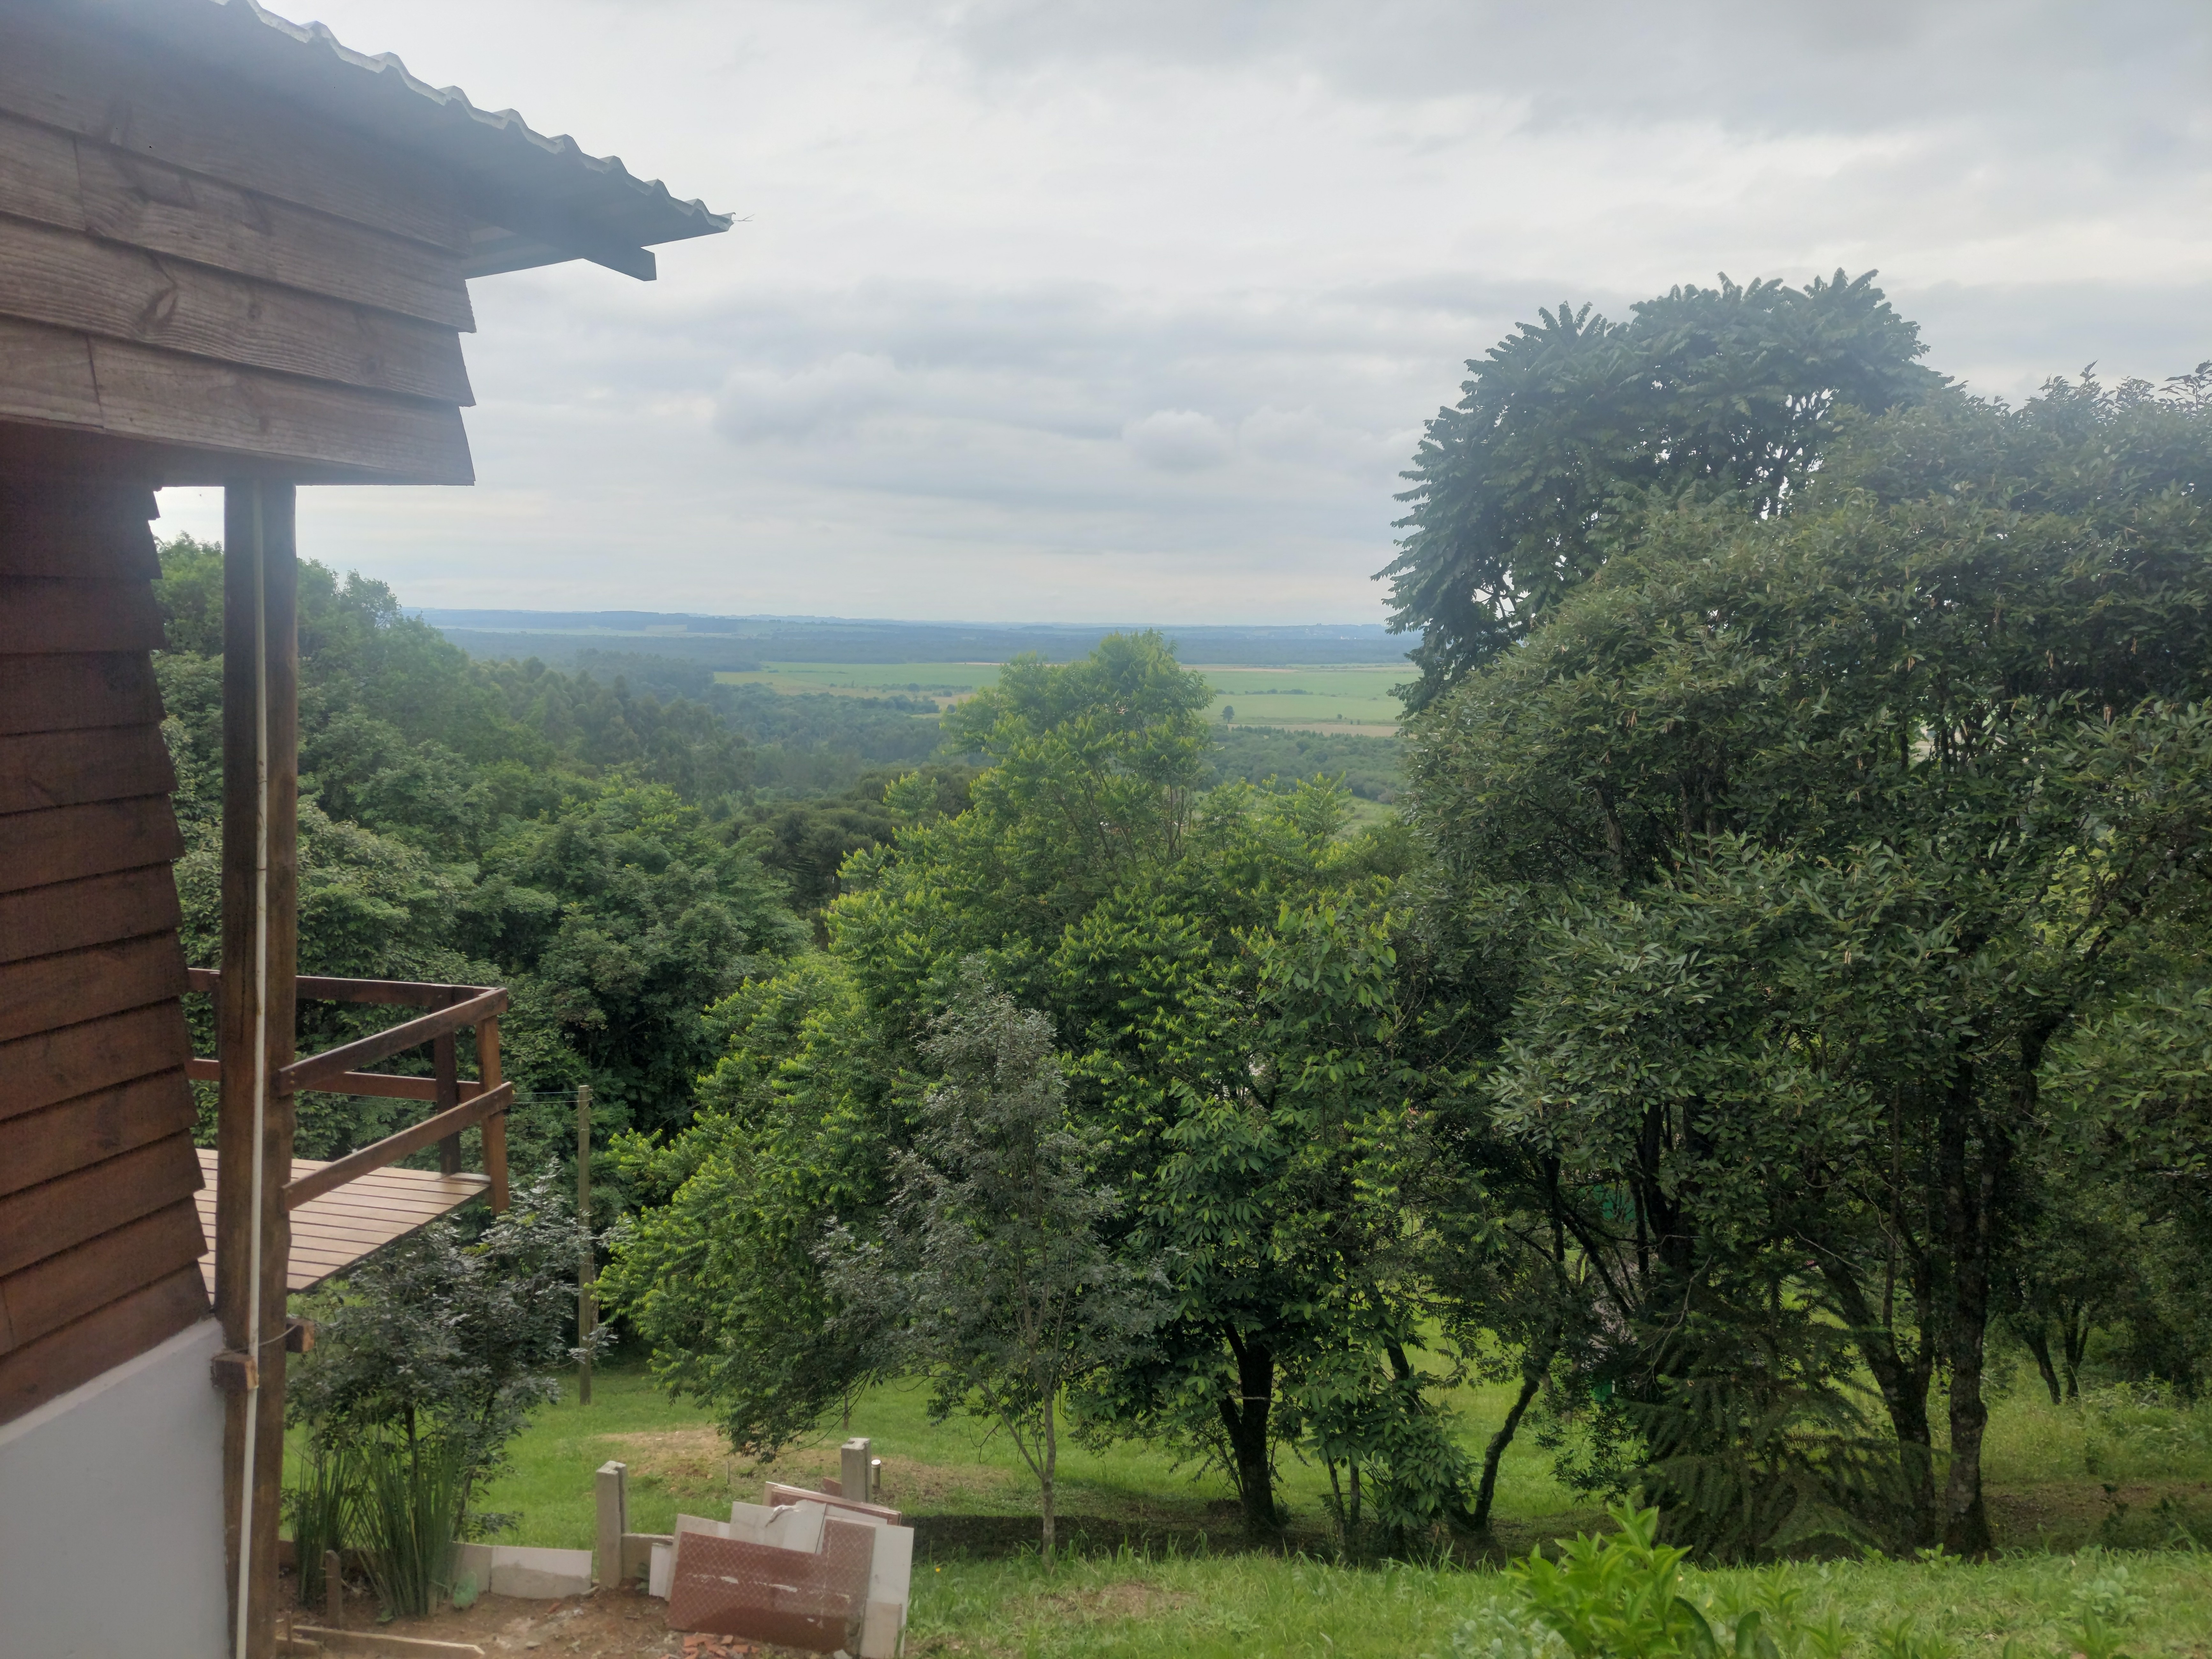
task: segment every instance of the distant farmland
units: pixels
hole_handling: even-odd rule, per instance
[[[1395,734],[1401,708],[1392,690],[1412,677],[1406,664],[1287,667],[1194,665],[1205,673],[1216,695],[1208,714],[1220,720],[1224,706],[1233,710],[1234,725],[1382,736]],[[994,682],[1000,669],[996,663],[765,663],[757,671],[716,672],[720,684],[763,685],[781,693],[823,692],[858,696],[923,696],[946,706]]]

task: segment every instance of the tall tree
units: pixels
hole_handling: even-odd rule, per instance
[[[1408,703],[1419,708],[1514,641],[1604,562],[1644,504],[1655,499],[1729,497],[1758,516],[1781,512],[1803,489],[1845,408],[1878,412],[1929,396],[1942,379],[1914,361],[1923,353],[1916,327],[1894,313],[1869,273],[1850,280],[1841,272],[1799,289],[1775,282],[1681,287],[1633,307],[1631,319],[1617,323],[1564,301],[1470,362],[1462,401],[1430,421],[1409,472],[1400,555],[1380,574],[1392,581],[1392,629],[1421,635]]]
[[[1126,1358],[1159,1319],[1163,1273],[1139,1273],[1112,1253],[1100,1231],[1121,1200],[1094,1178],[1098,1148],[1068,1116],[1066,1077],[1044,1016],[1017,1007],[972,961],[963,969],[957,1005],[939,1018],[921,1054],[944,1077],[925,1098],[914,1143],[893,1164],[895,1191],[874,1237],[865,1243],[842,1227],[819,1248],[830,1285],[862,1340],[890,1350],[885,1364],[930,1377],[939,1417],[960,1408],[1001,1425],[1040,1483],[1042,1560],[1049,1570],[1055,1549],[1055,1486],[1062,1395],[1086,1376]]]
[[[1497,1077],[1506,1121],[1536,1149],[1620,1196],[1584,1213],[1585,1250],[1618,1263],[1611,1294],[1642,1306],[1784,1245],[1820,1265],[1800,1287],[1829,1300],[1877,1381],[1903,1445],[1924,1446],[1929,1374],[1948,1372],[1950,1469],[1923,1523],[1957,1551],[1990,1546],[1979,1474],[1983,1352],[2022,1159],[2040,1132],[2039,1076],[2051,1043],[2100,1011],[2139,939],[2202,895],[2212,760],[2200,699],[2212,688],[2212,375],[2169,388],[2056,385],[2018,412],[1952,397],[1855,424],[1796,508],[1778,520],[1724,501],[1650,513],[1605,572],[1423,718],[1416,737],[1416,825],[1438,855],[1440,926],[1504,939],[1470,943],[1514,1006]],[[1618,1355],[1622,1379],[1656,1361],[1641,1346]]]

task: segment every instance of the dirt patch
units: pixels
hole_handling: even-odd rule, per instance
[[[478,1644],[489,1655],[582,1656],[586,1659],[679,1659],[685,1650],[684,1633],[667,1630],[665,1603],[636,1591],[600,1589],[591,1595],[554,1601],[523,1601],[487,1594],[465,1610],[446,1607],[428,1616],[377,1624],[374,1599],[357,1593],[347,1598],[346,1626],[412,1638]],[[756,1654],[781,1656],[790,1650],[755,1647]],[[296,1615],[301,1622],[323,1623],[319,1613]]]
[[[660,1481],[678,1491],[724,1490],[750,1501],[759,1501],[761,1486],[769,1480],[812,1488],[841,1473],[836,1447],[798,1447],[765,1462],[732,1453],[718,1429],[700,1427],[609,1435],[604,1440],[629,1467],[632,1481]],[[1003,1471],[977,1467],[926,1464],[893,1455],[884,1458],[884,1503],[909,1512],[941,1509],[951,1500],[998,1497],[1012,1489],[1013,1478]]]
[[[620,1459],[628,1465],[632,1478],[658,1479],[673,1486],[690,1487],[708,1484],[731,1484],[738,1467],[720,1431],[704,1428],[625,1433],[604,1437],[619,1450]]]
[[[2185,1535],[2200,1546],[2212,1543],[2212,1482],[2124,1482],[2107,1486],[2075,1480],[1987,1489],[1985,1498],[2000,1543],[2011,1547],[2070,1551],[2093,1543],[2121,1549],[2171,1547]]]
[[[1184,1609],[1196,1599],[1189,1594],[1136,1581],[1120,1581],[1110,1583],[1040,1595],[1033,1599],[1034,1607],[1059,1617],[1088,1622],[1150,1619]]]

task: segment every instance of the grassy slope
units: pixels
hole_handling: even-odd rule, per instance
[[[1109,1526],[1089,1537],[1092,1553],[1045,1577],[1031,1554],[969,1555],[957,1530],[926,1533],[908,1654],[1138,1655],[1488,1655],[1479,1616],[1502,1592],[1493,1574],[1408,1567],[1364,1571],[1212,1550],[1236,1539],[1235,1510],[1218,1475],[1176,1468],[1156,1450],[1128,1446],[1063,1453],[1061,1513]],[[2000,1656],[2005,1639],[2017,1639],[2016,1659],[2081,1652],[2080,1612],[2092,1605],[2118,1621],[2128,1655],[2212,1656],[2212,1556],[2181,1551],[2116,1554],[2091,1548],[2074,1556],[2021,1553],[1982,1565],[1843,1562],[1787,1570],[1814,1623],[1832,1609],[1863,1636],[1853,1654],[1877,1659],[1873,1637],[1905,1617],[1956,1644],[1918,1655]],[[662,1397],[640,1370],[602,1371],[587,1409],[569,1391],[534,1420],[485,1507],[520,1512],[515,1541],[586,1547],[592,1540],[591,1470],[611,1456],[630,1464],[633,1527],[665,1531],[678,1510],[718,1516],[733,1496],[757,1498],[763,1474],[808,1483],[835,1468],[835,1435],[763,1470],[732,1458],[700,1411]],[[2155,1505],[2165,1498],[2212,1536],[2212,1441],[2190,1414],[2151,1413],[2130,1428],[2126,1414],[2047,1407],[2030,1379],[1997,1407],[1989,1461],[2000,1516],[2015,1545],[2075,1546],[2104,1535],[2152,1545],[2172,1531]],[[1012,1449],[962,1419],[933,1425],[919,1390],[886,1387],[858,1402],[850,1431],[872,1436],[886,1463],[887,1498],[917,1516],[967,1516],[981,1542],[1034,1513],[1035,1489]],[[1551,1479],[1547,1455],[1525,1438],[1506,1458],[1498,1502],[1504,1540],[1516,1549],[1601,1521]],[[1322,1476],[1293,1462],[1284,1472],[1297,1537],[1318,1550]],[[1695,1592],[1723,1612],[1753,1593],[1754,1574],[1698,1574]],[[1455,1402],[1473,1433],[1496,1419],[1503,1390],[1474,1389]],[[1112,1548],[1123,1529],[1144,1534],[1137,1547]]]

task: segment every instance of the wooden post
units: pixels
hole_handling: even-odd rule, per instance
[[[587,1350],[579,1362],[579,1404],[588,1407],[592,1400],[592,1367],[588,1347],[597,1322],[593,1282],[595,1268],[591,1236],[591,1089],[580,1085],[577,1094],[577,1215],[585,1231],[579,1267],[578,1294],[578,1322],[579,1346]]]
[[[325,1593],[325,1622],[331,1629],[342,1629],[343,1626],[343,1590],[342,1559],[338,1550],[325,1550],[324,1559],[324,1579]]]
[[[628,1530],[626,1498],[626,1464],[611,1461],[599,1467],[595,1475],[597,1568],[598,1583],[604,1587],[614,1587],[623,1581],[623,1539]]]
[[[490,1180],[489,1203],[495,1213],[503,1213],[508,1206],[508,1186],[505,1133],[505,1116],[503,1111],[485,1118],[481,1127],[484,1169]],[[476,1028],[480,1090],[488,1091],[498,1087],[502,1080],[497,1018],[494,1017],[480,1020]]]
[[[295,1057],[296,947],[297,640],[294,487],[258,479],[231,483],[225,490],[223,720],[224,783],[222,878],[222,970],[217,1000],[222,1073],[217,1128],[216,1310],[240,1388],[227,1394],[225,1407],[225,1520],[234,1659],[268,1659],[274,1650],[278,1503],[282,1477],[289,1225],[283,1191],[290,1173],[294,1100],[276,1090],[277,1073]]]
[[[432,1040],[434,1079],[436,1091],[434,1109],[440,1113],[459,1104],[460,1100],[455,1038],[450,1033]],[[441,1174],[449,1176],[461,1171],[461,1144],[458,1133],[439,1142]]]

